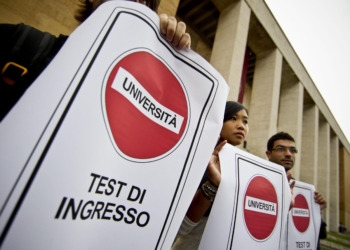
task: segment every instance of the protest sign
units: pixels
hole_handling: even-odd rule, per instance
[[[309,184],[298,181],[297,180],[294,189],[295,202],[293,207],[289,214],[287,224],[287,250],[317,250],[318,237],[321,223],[320,206],[315,202],[314,198],[314,194],[315,190],[314,186]]]
[[[59,53],[2,122],[0,126],[0,145],[1,177],[0,200],[1,212],[0,219],[1,249],[97,249],[169,249],[205,169],[221,128],[225,102],[228,91],[225,81],[205,60],[189,49],[180,52],[167,43],[159,32],[159,20],[156,14],[141,4],[118,1],[108,1],[100,6],[91,17],[75,30]]]
[[[284,168],[278,165],[255,156],[230,145],[225,145],[223,149],[219,153],[222,178],[200,245],[200,249],[279,249],[280,247],[290,205],[291,195]]]

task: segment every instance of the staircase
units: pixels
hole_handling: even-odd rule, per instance
[[[327,238],[321,241],[322,250],[350,250],[350,235],[343,234],[331,232],[327,232]]]

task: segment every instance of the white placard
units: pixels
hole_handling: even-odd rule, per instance
[[[178,51],[168,44],[159,32],[159,18],[154,12],[140,4],[123,1],[108,1],[99,7],[90,18],[75,30],[57,56],[0,124],[0,159],[1,163],[0,190],[1,213],[0,217],[1,249],[169,249],[200,181],[220,131],[228,88],[222,77],[201,57],[189,49]],[[119,69],[124,69],[139,87],[143,97],[134,89],[132,93],[143,104],[138,107],[113,87]]]
[[[315,187],[312,185],[298,181],[296,181],[294,189],[295,204],[288,216],[287,227],[287,250],[316,250],[317,248],[318,239],[321,222],[320,206],[315,202],[314,197]]]
[[[260,249],[279,249],[281,245],[291,199],[291,194],[284,168],[278,165],[255,156],[230,145],[225,145],[219,154],[222,177],[218,192],[215,199],[200,245],[199,249],[243,249]]]

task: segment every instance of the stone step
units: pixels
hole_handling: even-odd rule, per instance
[[[329,232],[327,235],[327,239],[323,240],[321,240],[321,245],[329,249],[340,250],[350,250],[350,237],[349,239],[345,239],[338,237],[336,236],[338,235],[331,235]],[[333,240],[338,242],[341,243],[349,245],[349,247],[343,246],[339,244],[332,242],[326,240],[328,239]],[[340,234],[339,236],[341,236]]]
[[[330,242],[326,240],[320,240],[321,242],[321,246],[327,247],[328,249],[337,250],[350,250],[350,248],[340,245],[337,244],[333,242]]]
[[[350,245],[350,239],[348,240],[337,237],[329,234],[328,233],[327,238],[329,238],[340,242]]]

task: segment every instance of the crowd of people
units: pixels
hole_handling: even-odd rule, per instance
[[[197,249],[207,221],[210,212],[211,206],[215,198],[221,180],[220,163],[218,153],[226,143],[236,146],[241,145],[245,140],[249,132],[248,117],[248,110],[241,104],[237,102],[229,101],[226,105],[221,132],[216,146],[207,165],[206,171],[189,207],[173,245],[172,249]],[[2,94],[1,113],[1,120],[7,114],[31,83],[49,63],[64,43],[67,37],[62,37],[55,40],[49,53],[50,57],[45,62],[40,65],[40,69],[26,81],[30,81],[18,90],[16,89],[22,79],[13,75],[9,74],[5,80],[2,76],[1,89]],[[274,135],[268,140],[266,154],[268,160],[284,167],[287,174],[288,178],[292,178],[291,171],[295,162],[295,157],[298,152],[294,139],[287,133],[281,132]],[[170,17],[165,14],[160,14],[160,31],[164,36],[166,40],[179,50],[190,47],[191,43],[191,38],[186,31],[186,25],[182,22],[178,22],[174,17]],[[2,66],[8,59],[8,49],[13,43],[13,38],[19,35],[15,32],[19,25],[1,24],[0,28],[7,39],[2,39],[0,48],[1,52],[0,57]],[[106,0],[81,0],[80,8],[76,15],[76,19],[82,22],[87,19],[89,15],[101,5]],[[326,202],[320,193],[316,191],[314,196],[315,202],[319,204],[322,211],[326,206]],[[148,0],[142,1],[136,0],[139,2],[146,5],[156,11],[159,1],[153,0]],[[345,225],[339,226],[339,232],[346,232]],[[293,191],[293,183],[290,190]],[[15,90],[15,94],[11,93]]]
[[[174,243],[172,250],[183,249],[187,250],[198,249],[199,244],[210,212],[211,205],[214,199],[219,186],[221,178],[220,167],[220,161],[218,157],[218,153],[226,143],[236,146],[242,144],[249,132],[248,119],[248,111],[243,105],[237,102],[229,101],[226,103],[225,114],[223,120],[223,125],[217,145],[213,152],[201,184],[194,197],[180,228]],[[270,137],[267,143],[267,149],[266,153],[268,160],[284,167],[288,178],[292,178],[291,170],[295,162],[295,157],[298,152],[294,138],[286,132],[280,132]],[[315,202],[319,204],[321,211],[326,207],[326,202],[319,191],[315,191],[314,198]],[[292,195],[292,199],[290,209],[293,205],[293,195],[294,181],[290,186]]]

